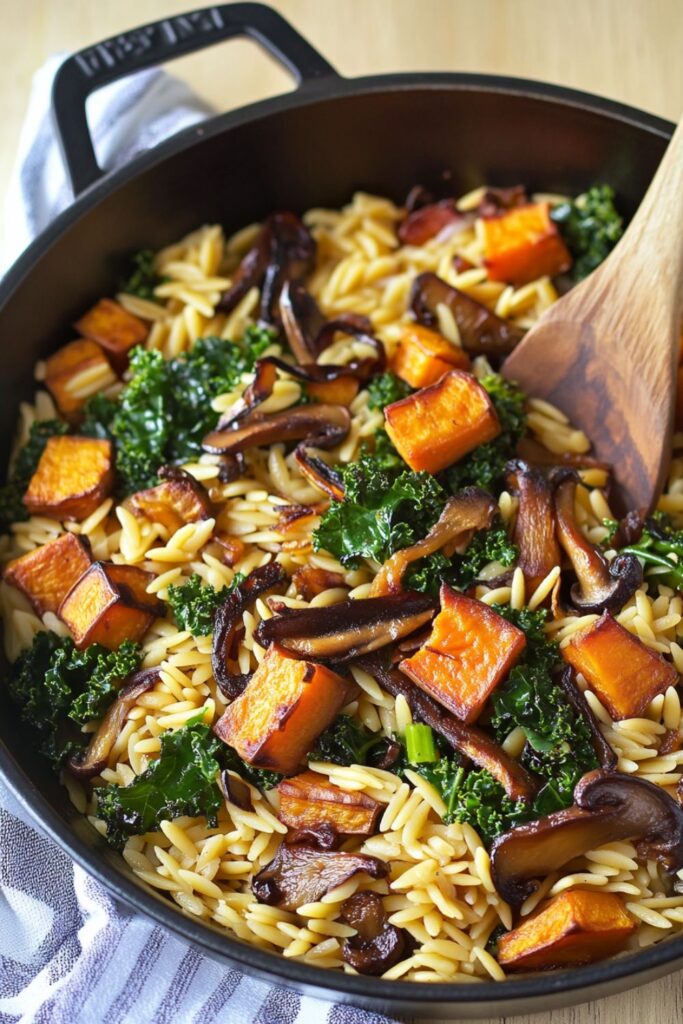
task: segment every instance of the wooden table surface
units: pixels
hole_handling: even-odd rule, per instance
[[[342,74],[349,76],[392,71],[444,70],[499,73],[541,79],[606,95],[674,120],[683,113],[683,0],[389,0],[281,0],[274,5],[302,31]],[[131,27],[200,5],[201,0],[23,0],[1,0],[2,28],[0,35],[0,102],[3,144],[0,148],[0,191],[5,194],[34,70],[52,53],[76,49]],[[175,62],[172,68],[221,111],[292,88],[286,75],[249,42],[239,40]],[[537,1024],[670,1024],[683,1020],[683,972],[637,990],[584,1006],[516,1019]]]

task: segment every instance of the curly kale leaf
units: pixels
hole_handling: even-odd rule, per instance
[[[246,578],[241,574],[236,574],[230,585],[217,590],[212,585],[204,583],[199,575],[195,573],[183,584],[169,586],[167,601],[171,607],[176,623],[180,629],[190,631],[195,637],[208,636],[212,633],[216,611],[229,593]]]
[[[79,651],[70,638],[62,638],[51,632],[40,632],[35,637],[31,647],[23,652],[11,668],[8,682],[10,692],[22,709],[22,717],[39,731],[42,738],[41,751],[56,763],[85,745],[86,739],[75,726],[101,717],[114,699],[121,683],[140,666],[141,654],[139,646],[125,640],[115,652],[96,644]]]
[[[513,801],[508,797],[500,783],[485,769],[467,771],[457,760],[444,757],[434,764],[423,764],[414,769],[437,789],[446,806],[445,822],[468,822],[476,831],[487,846],[501,833],[532,818],[529,806],[522,801]]]
[[[527,638],[527,645],[523,655],[504,682],[495,690],[492,699],[494,711],[492,724],[497,740],[501,743],[513,728],[521,726],[527,741],[521,760],[525,767],[542,778],[544,784],[534,804],[534,809],[538,816],[568,806],[573,802],[573,790],[582,775],[598,766],[589,731],[583,719],[577,716],[560,688],[553,680],[553,673],[562,664],[556,644],[548,640],[544,632],[545,611],[514,610],[507,607],[494,606],[497,611],[524,631]]]
[[[96,789],[98,816],[107,824],[107,840],[116,847],[122,847],[130,836],[158,829],[161,821],[185,815],[206,817],[210,826],[215,826],[222,797],[216,779],[221,766],[219,761],[222,745],[206,724],[196,722],[162,734],[160,755],[130,785],[123,787],[112,785]]]
[[[388,371],[372,378],[367,386],[369,397],[369,408],[382,410],[387,406],[409,395],[413,390],[403,379]]]
[[[309,760],[325,761],[344,766],[355,764],[362,765],[371,765],[379,762],[386,752],[389,741],[386,737],[372,732],[360,723],[348,715],[341,715],[320,735],[313,750],[309,754]]]
[[[121,282],[120,290],[126,294],[133,295],[148,301],[155,301],[154,289],[165,280],[156,273],[154,266],[154,252],[150,249],[143,249],[132,255],[130,262],[130,271],[128,277]]]
[[[19,451],[14,461],[7,483],[0,488],[0,532],[5,532],[12,522],[27,520],[28,512],[22,500],[24,494],[35,471],[46,444],[50,437],[66,434],[69,428],[65,422],[55,419],[36,421],[31,425],[29,437],[26,443]]]
[[[623,220],[615,206],[613,189],[607,184],[594,186],[574,200],[560,204],[552,210],[551,217],[558,226],[563,238],[574,258],[572,273],[574,280],[579,281],[586,277],[604,260],[623,234]]]
[[[683,590],[683,530],[675,528],[667,515],[656,511],[653,516],[646,521],[640,538],[637,542],[620,549],[622,553],[632,554],[638,557],[645,567],[652,570],[647,577],[648,582],[659,583],[677,590]]]
[[[518,549],[509,539],[506,531],[501,525],[494,528],[477,532],[463,555],[458,555],[448,558],[440,551],[417,561],[411,566],[404,579],[405,585],[410,589],[437,595],[442,582],[461,590],[466,590],[478,577],[484,567],[494,561],[505,567],[513,565],[518,556]]]
[[[490,374],[479,381],[490,395],[501,425],[501,433],[493,440],[477,447],[446,471],[446,481],[451,492],[455,493],[467,486],[476,486],[491,491],[502,483],[506,463],[514,454],[517,443],[526,432],[525,395],[515,384],[506,380],[498,374]]]
[[[323,549],[337,557],[345,565],[355,565],[362,556],[382,563],[392,554],[424,537],[437,520],[445,502],[445,492],[435,479],[427,473],[416,473],[408,469],[398,472],[382,468],[381,459],[365,451],[358,461],[350,464],[342,470],[345,493],[343,501],[333,501],[314,534],[315,550]]]

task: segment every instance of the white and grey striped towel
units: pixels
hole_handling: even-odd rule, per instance
[[[0,782],[0,1024],[191,1024],[393,1024],[380,1015],[294,994],[223,967],[141,917],[127,911],[27,820],[22,809]],[[91,98],[89,113],[100,165],[110,170],[177,131],[212,112],[180,82],[159,71],[149,71],[103,89]],[[61,57],[53,59],[37,73],[6,205],[5,260],[9,263],[71,200],[48,112],[50,86]]]

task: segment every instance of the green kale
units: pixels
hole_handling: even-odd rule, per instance
[[[118,402],[114,399],[108,397],[101,393],[92,396],[86,403],[83,418],[79,426],[79,433],[82,435],[102,439],[109,439],[113,436],[112,425],[118,409]]]
[[[648,575],[648,582],[659,583],[677,590],[683,590],[683,530],[675,528],[668,517],[660,512],[655,512],[653,516],[646,521],[640,538],[637,542],[620,549],[622,553],[636,555],[646,568],[653,568],[652,573]]]
[[[521,726],[527,740],[521,760],[525,767],[542,778],[544,784],[534,804],[534,812],[539,816],[573,803],[573,790],[582,775],[598,766],[589,731],[583,719],[577,716],[560,688],[553,680],[553,674],[562,664],[556,643],[549,641],[544,632],[546,611],[514,610],[508,607],[494,606],[497,611],[524,631],[527,639],[525,651],[507,678],[492,694],[493,712],[492,725],[498,742],[502,742],[513,728]]]
[[[379,468],[392,473],[406,470],[408,466],[398,452],[385,429],[381,428],[375,431],[373,455]]]
[[[513,801],[506,794],[499,782],[485,769],[467,771],[457,760],[442,757],[436,764],[421,764],[415,770],[435,787],[446,804],[445,823],[468,822],[478,833],[487,846],[501,833],[533,817],[527,804],[522,801]]]
[[[282,780],[283,776],[275,771],[257,768],[242,760],[233,749],[224,745],[224,749],[220,751],[218,757],[222,768],[230,769],[236,772],[245,780],[263,791],[273,789]]]
[[[505,464],[514,456],[517,443],[526,432],[526,415],[524,411],[525,396],[515,384],[506,380],[498,374],[491,374],[483,378],[480,382],[490,395],[501,425],[501,433],[493,440],[477,447],[447,470],[446,477],[448,487],[453,494],[465,487],[475,485],[491,492],[502,483]]]
[[[130,262],[130,272],[128,277],[121,282],[120,289],[124,293],[136,296],[144,300],[155,301],[154,289],[164,280],[157,275],[154,269],[154,252],[150,249],[143,249],[132,255]]]
[[[203,582],[201,577],[195,573],[183,585],[169,585],[167,601],[171,607],[176,623],[181,630],[188,630],[195,636],[209,636],[212,632],[216,611],[228,594],[246,578],[241,574],[236,574],[231,584],[217,591],[212,585]]]
[[[308,755],[310,761],[324,761],[346,766],[354,764],[363,765],[376,764],[386,752],[389,741],[387,737],[372,732],[360,723],[348,715],[341,715],[320,735],[313,750]]]
[[[599,545],[605,550],[609,550],[613,546],[613,542],[620,525],[618,521],[613,519],[603,518],[602,524],[608,532]]]
[[[368,408],[383,410],[386,406],[403,398],[410,394],[413,389],[399,377],[389,371],[372,378],[367,386],[369,397]]]
[[[356,565],[362,556],[382,563],[392,554],[424,537],[437,520],[445,502],[445,493],[435,478],[426,473],[416,473],[408,469],[398,472],[382,468],[382,461],[372,454],[363,451],[359,460],[344,467],[342,471],[345,494],[343,501],[333,501],[313,536],[315,550],[323,549],[338,558],[345,565]]]
[[[34,473],[47,442],[50,437],[66,434],[69,428],[65,422],[55,419],[36,421],[31,425],[29,437],[25,445],[18,452],[11,469],[7,483],[0,488],[0,532],[6,532],[11,522],[28,520],[28,512],[22,500],[23,496]]]
[[[406,575],[404,584],[411,589],[436,595],[443,582],[461,590],[466,590],[478,577],[482,569],[491,562],[497,562],[506,567],[513,565],[518,556],[518,549],[509,539],[506,530],[501,526],[494,526],[491,530],[477,531],[464,554],[449,559],[440,551],[415,562]]]
[[[129,785],[124,787],[113,785],[95,789],[98,815],[107,825],[107,840],[116,847],[121,848],[130,836],[158,829],[162,820],[175,818],[182,815],[205,816],[210,826],[215,826],[222,798],[217,782],[217,776],[221,766],[219,759],[223,746],[208,726],[200,722],[193,722],[173,731],[167,731],[162,734],[160,755]]]
[[[589,275],[607,256],[623,234],[623,220],[617,211],[614,202],[614,190],[608,185],[595,185],[577,199],[557,205],[550,214],[557,225],[574,259],[572,274],[574,280],[579,281]]]
[[[57,764],[85,745],[86,739],[75,726],[101,717],[114,699],[122,681],[137,669],[141,661],[140,647],[126,640],[115,652],[96,644],[79,651],[70,638],[62,638],[51,632],[40,632],[35,637],[31,647],[23,652],[11,668],[8,683],[10,692],[22,709],[22,717],[37,729],[42,738],[41,751]]]
[[[256,361],[274,340],[274,333],[266,328],[249,327],[240,344],[213,337],[197,340],[190,352],[166,362],[159,351],[135,348],[130,357],[130,380],[114,404],[98,395],[88,402],[85,411],[85,429],[93,436],[111,436],[116,446],[116,464],[119,494],[124,495],[156,485],[158,468],[164,463],[180,463],[200,456],[202,438],[217,425],[219,414],[211,408],[212,401],[218,394],[235,389],[243,373],[252,371]]]

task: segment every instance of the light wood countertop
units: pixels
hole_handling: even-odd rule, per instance
[[[276,0],[273,4],[346,76],[394,71],[444,70],[500,73],[550,81],[615,98],[673,120],[683,114],[683,0],[419,0]],[[128,28],[202,5],[199,0],[3,0],[0,39],[0,90],[2,117],[2,145],[0,149],[0,191],[4,194],[12,166],[33,72],[51,53],[78,49]],[[289,78],[251,43],[239,40],[175,62],[171,67],[219,110],[227,110],[291,88]],[[683,971],[646,987],[576,1008],[515,1019],[526,1024],[675,1024],[683,1020]]]

